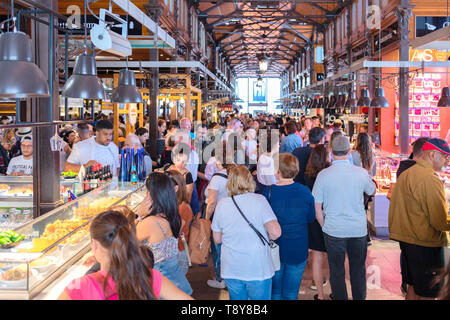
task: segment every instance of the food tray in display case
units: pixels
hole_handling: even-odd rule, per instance
[[[33,219],[33,181],[31,176],[0,176],[0,232],[11,229],[15,229],[27,223]],[[61,198],[64,203],[66,203],[70,197],[69,190],[76,196],[82,195],[82,187],[78,178],[69,181],[61,178],[60,187]]]
[[[378,191],[387,193],[392,183],[396,183],[396,173],[401,160],[408,158],[398,154],[388,153],[384,151],[378,151],[375,157],[376,163],[376,174],[374,178],[378,185]]]
[[[29,222],[15,230],[16,234],[26,236],[17,246],[9,249],[0,249],[0,299],[30,299],[41,291],[56,279],[70,266],[90,250],[89,224],[96,215],[112,206],[123,203],[136,207],[142,197],[142,190],[146,187],[142,184],[132,184],[128,182],[118,182],[114,179],[113,182],[86,194],[71,202],[57,208],[36,219]]]

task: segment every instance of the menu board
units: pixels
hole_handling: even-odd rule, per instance
[[[418,138],[421,137],[440,138],[440,132],[441,128],[440,121],[440,110],[437,104],[441,95],[441,74],[435,73],[425,73],[416,75],[409,87],[409,142],[410,144]],[[399,145],[399,98],[397,93],[395,109],[395,145]]]

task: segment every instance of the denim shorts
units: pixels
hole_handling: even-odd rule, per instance
[[[164,260],[155,264],[154,269],[158,271],[172,282],[176,286],[181,290],[185,292],[186,294],[191,295],[193,291],[185,275],[179,265],[178,260],[176,255],[172,257]]]

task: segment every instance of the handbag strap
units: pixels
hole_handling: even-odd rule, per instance
[[[267,243],[269,246],[269,247],[271,246],[269,241],[265,239],[265,238],[254,226],[245,216],[240,208],[237,204],[235,199],[233,195],[232,198],[231,196],[233,202],[244,219],[254,231],[258,236],[264,245]]]

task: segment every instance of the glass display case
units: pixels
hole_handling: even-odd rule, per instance
[[[385,192],[387,193],[390,188],[391,184],[396,182],[396,173],[400,163],[400,162],[407,157],[397,154],[389,153],[381,150],[377,150],[375,158],[376,160],[376,174],[374,179],[377,183],[378,187],[378,192]]]
[[[33,219],[33,181],[31,176],[0,176],[0,232],[3,231],[17,228]],[[69,201],[70,197],[69,191],[77,197],[83,194],[82,186],[78,178],[70,179],[61,178],[60,183],[60,188],[61,200],[65,203]]]
[[[14,231],[21,235],[25,235],[25,239],[16,244],[0,247],[0,299],[30,299],[45,288],[90,249],[89,225],[92,219],[99,213],[115,205],[123,203],[135,209],[145,196],[145,187],[142,183],[134,184],[114,181],[59,207],[36,219],[29,222]]]

